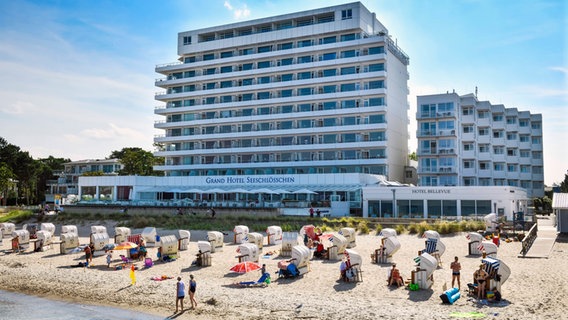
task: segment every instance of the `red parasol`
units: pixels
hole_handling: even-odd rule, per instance
[[[237,273],[246,273],[248,272],[257,270],[261,268],[261,267],[258,263],[250,261],[244,261],[246,262],[241,262],[232,267],[230,270]]]

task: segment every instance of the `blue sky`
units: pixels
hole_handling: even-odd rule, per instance
[[[154,87],[154,80],[163,76],[154,72],[155,65],[175,61],[178,32],[350,2],[326,0],[236,1],[232,0],[188,1],[147,1],[143,0],[101,1],[31,1],[0,1],[0,136],[38,158],[51,155],[76,160],[108,157],[112,151],[128,147],[140,147],[152,152],[153,135],[164,133],[153,128],[154,121],[164,119],[153,114],[154,107],[161,104],[152,97],[162,89]],[[416,95],[433,94],[454,90],[461,95],[474,92],[478,86],[478,99],[543,114],[545,177],[545,184],[562,181],[568,168],[568,84],[566,78],[568,71],[568,5],[562,0],[539,1],[513,0],[498,1],[486,0],[370,0],[362,2],[387,28],[400,47],[410,56],[410,148],[416,148],[415,125]]]

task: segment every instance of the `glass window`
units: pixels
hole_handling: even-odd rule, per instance
[[[215,58],[213,53],[209,53],[211,54],[205,54],[203,55],[203,59],[204,61],[213,60]]]
[[[224,66],[220,68],[220,72],[223,73],[227,73],[232,72],[232,66]]]
[[[441,200],[427,200],[428,214],[428,218],[440,218],[442,214],[442,205]]]
[[[312,62],[312,56],[301,56],[303,57],[298,57],[298,62],[299,64],[303,63],[307,63]]]
[[[356,117],[344,117],[342,118],[343,124],[344,126],[349,125],[356,125]]]
[[[242,97],[242,101],[251,101],[253,98],[253,94],[251,93],[246,93],[248,94],[243,94]]]
[[[320,39],[320,44],[324,44],[335,43],[336,41],[336,36],[329,36],[331,37],[326,37],[322,39]]]
[[[357,105],[357,101],[355,100],[346,100],[341,102],[341,108],[344,109],[351,108],[355,108]]]
[[[343,159],[346,160],[350,160],[357,159],[357,152],[354,150],[346,150],[342,152]]]
[[[297,45],[298,45],[299,48],[304,47],[312,46],[313,44],[312,40],[310,39],[308,40],[304,40],[298,41]]]
[[[301,128],[311,128],[311,120],[307,119],[303,119],[305,120],[299,120],[298,123],[298,127]]]
[[[246,86],[254,84],[253,83],[253,79],[251,78],[247,78],[249,79],[243,79],[242,82],[242,86]]]
[[[266,68],[270,67],[271,64],[270,61],[260,61],[262,62],[258,62],[258,69]]]
[[[269,99],[270,97],[270,92],[258,92],[257,95],[257,99],[260,100],[265,99]]]
[[[231,51],[227,51],[225,52],[221,52],[220,56],[221,58],[225,58],[232,57],[233,56],[233,52]]]
[[[384,71],[384,63],[379,63],[381,64],[373,64],[369,65],[369,69],[368,70],[369,72]]]
[[[337,120],[336,118],[326,118],[324,119],[323,120],[323,126],[326,127],[336,126]]]
[[[281,113],[292,113],[293,111],[293,106],[291,105],[283,105],[285,106],[281,106]]]
[[[323,136],[323,143],[336,143],[337,141],[337,135],[333,134],[326,134],[324,135]]]
[[[278,45],[280,51],[281,50],[285,50],[294,48],[293,47],[293,43],[291,42],[287,42],[289,43],[283,43]]]
[[[342,35],[340,37],[340,41],[348,41],[355,40],[356,38],[356,34],[354,33],[350,34],[348,34]]]
[[[291,97],[293,94],[293,90],[291,89],[281,90],[281,95],[279,96],[284,97]]]
[[[297,78],[298,80],[311,79],[312,77],[312,73],[308,71],[309,72],[302,72],[297,74]]]
[[[336,76],[337,74],[337,70],[335,69],[326,69],[327,70],[323,70],[322,74],[324,78],[325,77]]]
[[[311,104],[299,104],[298,107],[298,112],[308,112],[312,111],[312,109]]]
[[[263,53],[272,51],[272,46],[270,45],[266,46],[264,46],[258,47],[257,52],[259,53]]]
[[[293,129],[293,123],[295,122],[291,121],[282,121],[280,124],[280,129]]]
[[[252,108],[248,108],[246,109],[242,109],[242,116],[252,116],[253,114],[253,110]]]
[[[358,55],[356,50],[348,50],[346,51],[342,51],[340,56],[343,58],[347,58],[356,57]]]
[[[336,109],[336,107],[337,103],[334,101],[323,102],[323,110],[331,110]]]
[[[373,124],[376,123],[383,123],[385,122],[385,118],[383,114],[378,114],[380,115],[370,115],[369,118],[369,123]]]
[[[257,81],[258,84],[264,84],[272,82],[270,80],[270,76],[266,76],[262,77],[259,77]]]
[[[373,89],[384,88],[384,81],[380,80],[378,81],[373,81],[369,82],[369,89]]]
[[[244,71],[248,70],[252,70],[253,68],[253,63],[247,63],[242,65],[242,70]]]
[[[385,132],[370,132],[369,135],[369,140],[372,141],[384,141]]]
[[[282,66],[291,65],[293,64],[293,58],[285,58],[280,61],[280,65]]]
[[[369,101],[368,106],[383,106],[384,104],[384,97],[379,97],[377,98],[370,98]]]
[[[342,75],[354,74],[356,73],[356,69],[353,65],[352,67],[345,67],[340,69],[341,76]]]
[[[336,52],[332,52],[330,53],[326,53],[322,55],[322,60],[324,61],[328,60],[332,60],[336,59]]]
[[[292,81],[293,79],[293,74],[285,74],[281,75],[281,80],[282,82],[287,81]]]
[[[223,88],[227,88],[232,87],[232,81],[223,81],[221,82],[220,83],[220,87]]]
[[[334,85],[326,85],[328,86],[323,86],[323,90],[322,90],[324,94],[327,93],[335,93],[336,91],[336,86]]]
[[[339,91],[343,92],[354,91],[356,90],[356,84],[354,83],[349,83],[347,84],[341,84],[341,90]]]
[[[300,96],[311,95],[313,91],[312,88],[298,88],[297,91],[298,96]]]
[[[357,141],[357,135],[354,133],[351,133],[347,134],[342,134],[342,142],[346,143],[355,142]]]
[[[384,52],[384,47],[382,46],[378,47],[373,47],[369,48],[369,55],[378,54],[383,54]]]

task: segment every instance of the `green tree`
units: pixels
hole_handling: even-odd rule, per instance
[[[0,163],[0,204],[5,207],[8,196],[9,191],[13,185],[15,176],[10,167],[5,163]]]
[[[408,155],[409,159],[411,160],[418,161],[417,155],[416,152],[412,152],[412,153]]]
[[[560,191],[563,193],[568,193],[568,174],[565,174],[564,180],[560,183]]]
[[[114,158],[119,159],[124,168],[118,173],[121,175],[135,175],[148,176],[155,175],[153,176],[163,175],[163,173],[153,170],[154,165],[159,165],[164,163],[163,158],[153,156],[151,152],[136,147],[134,148],[123,148],[121,151],[112,151],[110,158]]]

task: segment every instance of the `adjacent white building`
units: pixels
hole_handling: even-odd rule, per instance
[[[165,118],[156,122],[155,127],[165,133],[155,138],[156,143],[163,145],[163,150],[154,154],[165,158],[165,165],[155,167],[170,176],[217,176],[363,173],[383,175],[392,180],[403,181],[408,152],[408,57],[392,40],[386,28],[360,2],[178,33],[178,62],[158,65],[155,70],[164,77],[156,80],[156,86],[165,90],[154,97],[163,104],[155,108],[155,113]]]
[[[480,101],[472,94],[461,96],[455,93],[422,96],[418,96],[417,101],[418,177],[418,185],[423,186],[512,186],[526,189],[528,198],[544,196],[543,144],[542,115],[494,104],[487,101]]]

